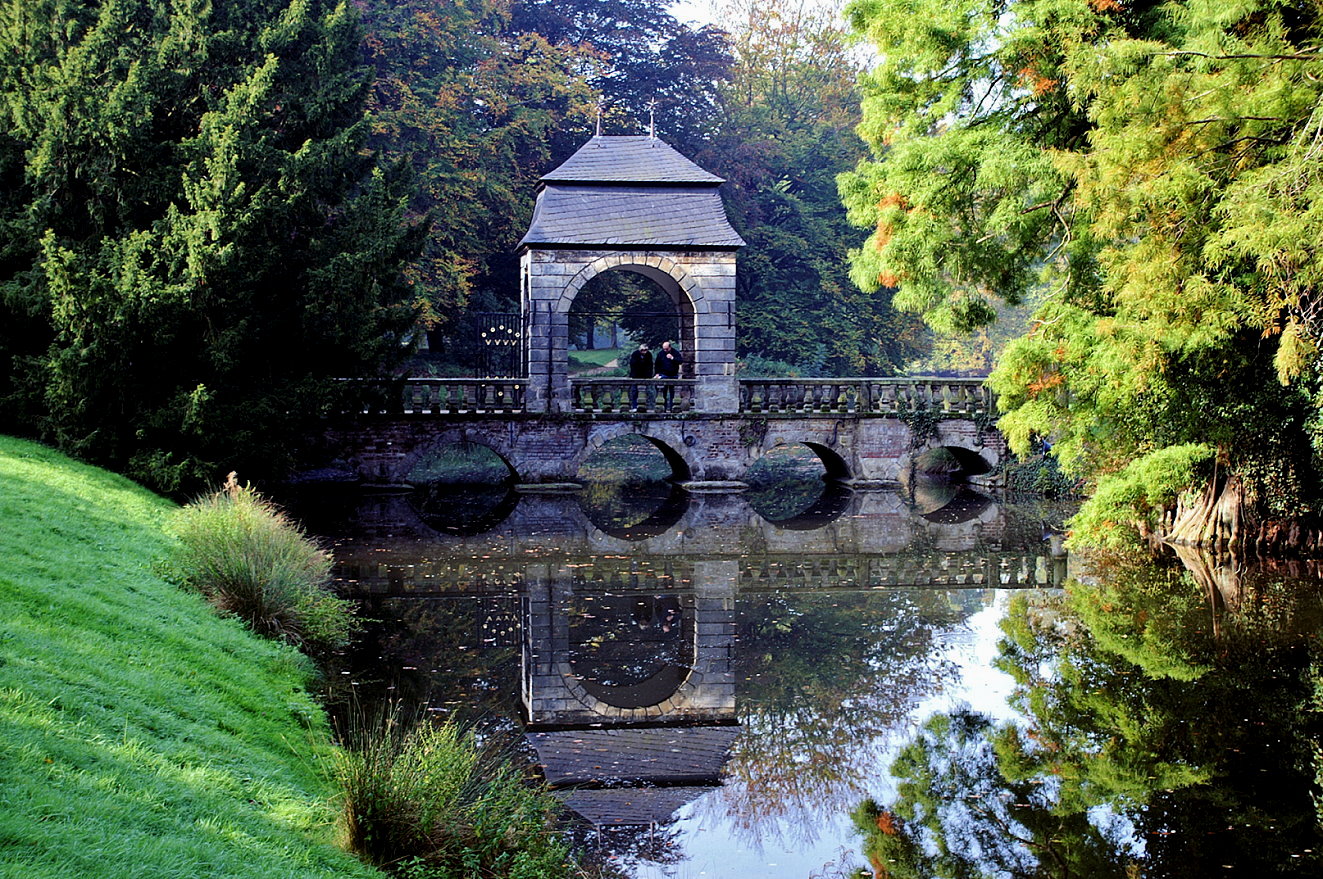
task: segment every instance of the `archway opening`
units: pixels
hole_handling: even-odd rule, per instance
[[[688,505],[688,495],[678,488],[677,483],[688,478],[689,472],[686,462],[663,442],[639,434],[628,434],[609,440],[587,457],[580,467],[578,475],[585,487],[578,499],[588,519],[604,533],[629,540],[641,540],[658,536],[673,527],[683,515]]]
[[[692,351],[693,306],[674,279],[660,270],[644,266],[623,266],[594,275],[576,294],[568,315],[568,371],[571,376],[627,376],[629,356],[641,342],[648,344],[654,354],[664,341],[671,341],[682,352]],[[687,363],[682,375],[690,375],[691,364]]]
[[[989,473],[992,467],[980,454],[971,450],[953,446],[943,446],[925,450],[914,459],[914,469],[916,474],[921,474],[929,478],[961,482],[971,477]]]
[[[750,486],[746,498],[751,507],[764,519],[781,527],[809,529],[820,527],[840,516],[848,505],[852,494],[839,480],[849,475],[842,460],[830,449],[819,444],[797,443],[776,446],[765,454],[748,469],[745,480]]]
[[[591,603],[591,612],[571,614],[569,625],[569,665],[588,693],[608,705],[629,709],[658,705],[674,694],[686,680],[695,663],[694,608],[679,595],[636,592],[598,594]]]
[[[414,463],[405,480],[411,486],[410,503],[422,522],[438,532],[463,536],[476,535],[492,529],[505,520],[517,505],[517,496],[513,491],[516,474],[507,462],[491,449],[477,443],[462,441],[439,444],[431,448]]]

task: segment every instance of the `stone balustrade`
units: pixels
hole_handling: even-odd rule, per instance
[[[980,378],[743,378],[739,380],[739,414],[894,416],[916,409],[928,409],[952,418],[970,418],[995,414],[994,396]],[[410,378],[391,380],[348,381],[345,411],[365,414],[434,415],[525,412],[526,379]],[[671,414],[695,411],[697,385],[693,379],[643,380],[624,378],[576,378],[570,380],[571,412],[588,414],[625,413],[630,411],[629,388],[638,385],[638,405],[644,413],[665,413],[663,386],[675,388]]]
[[[740,413],[814,414],[831,413],[858,415],[896,415],[916,408],[930,409],[957,419],[994,413],[994,399],[991,391],[984,386],[982,378],[881,378],[852,377],[848,378],[740,378]]]
[[[691,379],[644,380],[625,378],[574,378],[570,380],[572,411],[576,413],[621,413],[631,411],[629,392],[630,387],[638,387],[637,404],[641,411],[655,413],[666,411],[663,389],[667,386],[674,388],[671,413],[687,412],[694,409],[695,399],[695,381]]]
[[[368,380],[347,382],[351,403],[346,409],[364,414],[389,415],[432,415],[498,413],[520,413],[524,411],[526,379],[409,378],[392,380]]]

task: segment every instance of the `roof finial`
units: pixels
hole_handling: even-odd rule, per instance
[[[649,138],[656,139],[655,114],[656,100],[650,100],[647,105],[649,112]]]
[[[596,110],[596,127],[595,136],[600,137],[602,134],[602,118],[603,108],[602,103],[599,99]]]

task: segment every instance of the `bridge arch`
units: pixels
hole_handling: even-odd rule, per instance
[[[645,427],[631,423],[620,423],[592,431],[582,450],[572,462],[574,472],[577,476],[587,459],[610,441],[623,437],[636,436],[647,441],[659,451],[671,467],[672,472],[671,481],[682,482],[691,479],[694,471],[689,462],[676,448],[686,448],[682,431],[677,424],[650,424]]]
[[[518,457],[507,431],[504,435],[499,431],[483,431],[479,434],[465,429],[439,430],[405,453],[397,468],[398,481],[410,484],[424,484],[427,480],[419,480],[417,476],[428,460],[442,450],[448,447],[477,446],[488,450],[494,454],[507,469],[508,474],[504,482],[512,484],[520,481],[520,475],[513,461]]]

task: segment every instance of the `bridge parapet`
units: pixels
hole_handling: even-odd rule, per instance
[[[624,412],[632,409],[629,393],[631,387],[638,389],[636,398],[638,410],[650,412],[666,411],[663,405],[663,388],[669,386],[673,388],[673,404],[668,411],[675,413],[695,410],[696,381],[691,379],[646,380],[622,378],[571,379],[572,411],[576,413],[599,413]]]
[[[749,413],[810,414],[896,415],[918,408],[930,409],[950,417],[970,417],[993,414],[995,407],[992,392],[984,386],[982,378],[882,378],[851,377],[847,378],[740,378],[740,411]]]
[[[345,407],[348,413],[376,415],[467,415],[488,413],[511,414],[525,411],[527,379],[503,378],[472,379],[468,378],[432,378],[428,378],[350,381],[350,403]]]
[[[891,378],[848,377],[842,378],[740,378],[738,413],[792,415],[843,414],[861,416],[897,416],[915,409],[927,409],[950,418],[972,418],[995,414],[995,398],[980,378]],[[482,413],[514,414],[526,412],[528,379],[410,378],[406,379],[353,381],[352,403],[345,409],[362,414],[415,415],[466,415]],[[638,408],[651,413],[660,413],[663,387],[674,387],[673,415],[700,410],[698,383],[691,379],[648,380],[613,378],[578,378],[571,380],[571,412],[582,414],[622,413],[630,410],[629,388],[638,387]]]

